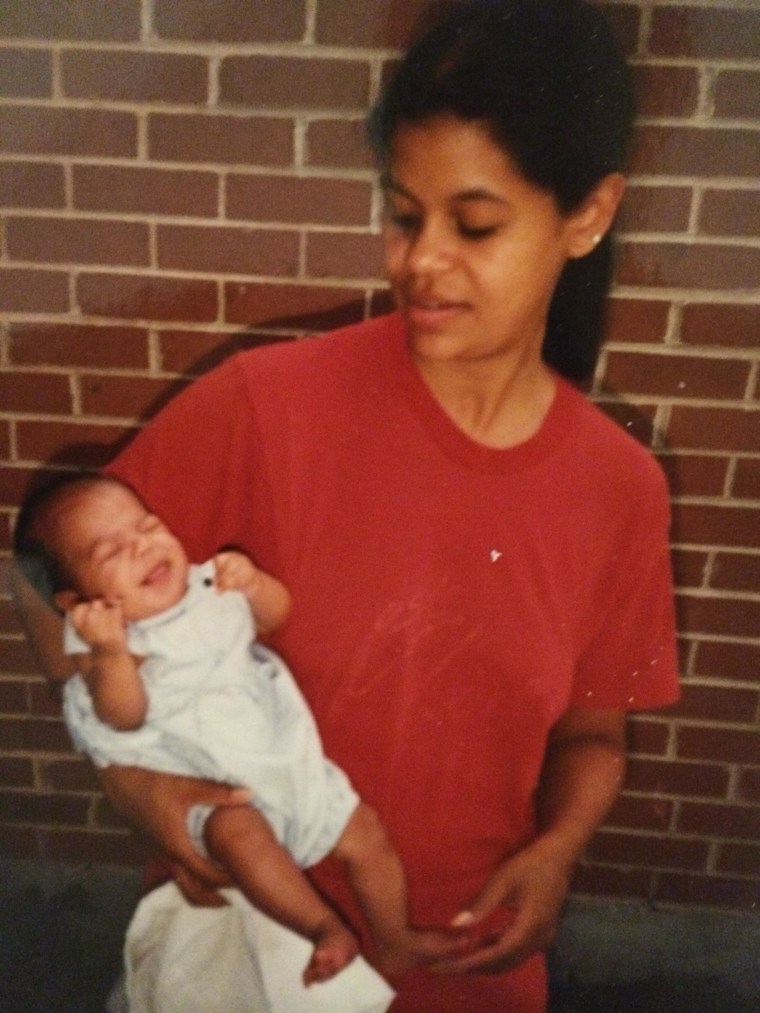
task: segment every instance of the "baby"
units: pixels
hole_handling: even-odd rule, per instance
[[[349,963],[358,952],[356,938],[300,872],[330,854],[343,862],[379,949],[381,970],[390,975],[451,954],[459,946],[449,933],[409,927],[404,869],[375,812],[358,797],[345,774],[324,756],[314,720],[283,660],[255,641],[255,631],[272,631],[285,620],[291,604],[285,585],[257,568],[243,552],[222,550],[203,566],[191,565],[179,541],[128,486],[110,476],[82,474],[64,477],[32,494],[21,511],[14,535],[14,553],[32,583],[66,615],[65,650],[77,659],[79,673],[64,685],[64,714],[73,740],[98,766],[131,765],[202,777],[251,788],[250,805],[192,808],[187,821],[196,847],[228,871],[234,883],[255,906],[313,942],[314,950],[302,977],[306,984],[328,979]]]

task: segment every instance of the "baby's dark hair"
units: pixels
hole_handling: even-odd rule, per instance
[[[110,483],[130,488],[124,482],[112,476],[93,471],[78,471],[57,475],[34,488],[25,499],[18,514],[13,535],[13,553],[16,563],[26,578],[43,598],[55,607],[54,595],[59,591],[70,589],[73,585],[72,577],[46,529],[54,511],[71,495],[84,489],[105,483]]]
[[[635,111],[630,71],[602,13],[584,0],[467,0],[410,49],[370,117],[370,136],[382,167],[387,168],[395,131],[405,123],[419,123],[438,114],[451,114],[464,120],[481,122],[527,180],[551,193],[563,213],[579,208],[602,177],[625,167]],[[612,277],[612,244],[606,236],[588,256],[568,262],[551,306],[544,348],[545,361],[571,379],[582,379],[594,370],[600,342],[603,304]]]

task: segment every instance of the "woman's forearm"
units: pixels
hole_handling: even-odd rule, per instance
[[[576,862],[588,842],[611,808],[622,787],[625,771],[625,715],[615,711],[570,712],[556,727],[550,739],[537,798],[537,814],[542,845],[556,849],[557,857],[570,866]]]
[[[11,584],[16,610],[31,648],[43,674],[53,681],[64,681],[72,676],[76,670],[76,666],[72,658],[63,654],[63,620],[60,614],[47,603],[27,579],[16,564],[11,565]]]

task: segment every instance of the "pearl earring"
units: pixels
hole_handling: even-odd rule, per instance
[[[602,238],[602,234],[596,233],[598,234],[594,234],[592,238],[592,242],[594,246],[598,245]]]

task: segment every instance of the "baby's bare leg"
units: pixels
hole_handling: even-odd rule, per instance
[[[211,857],[228,871],[236,884],[252,904],[276,920],[312,941],[315,949],[303,975],[305,985],[331,977],[349,963],[359,951],[356,940],[337,915],[320,897],[287,852],[278,842],[265,818],[251,806],[218,807],[207,820],[204,832],[205,843]]]
[[[417,929],[409,926],[406,877],[401,860],[392,845],[378,816],[370,806],[361,802],[352,815],[333,851],[334,856],[345,863],[354,891],[372,932],[380,954],[380,968],[385,974],[396,975],[419,965],[447,957],[461,950],[463,936],[451,932]]]

